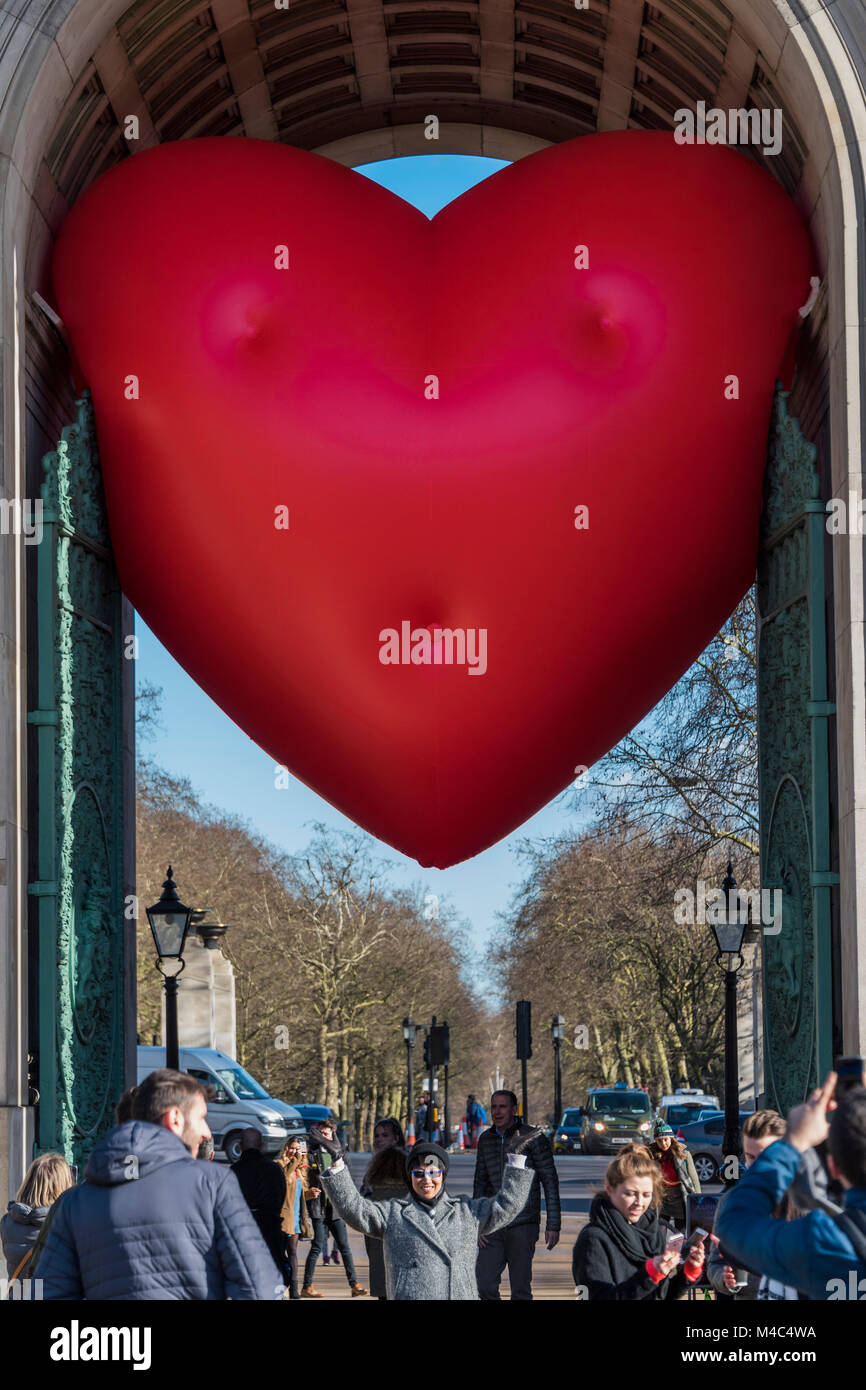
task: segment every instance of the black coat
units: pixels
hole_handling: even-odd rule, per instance
[[[285,1174],[279,1164],[267,1157],[260,1150],[250,1149],[243,1152],[233,1169],[245,1199],[275,1262],[282,1268],[284,1245],[282,1231],[282,1212],[287,1190]]]
[[[547,1136],[541,1136],[529,1146],[526,1156],[526,1166],[536,1171],[537,1178],[532,1185],[529,1199],[520,1214],[510,1225],[540,1225],[540,1187],[544,1188],[547,1230],[558,1231],[562,1227],[558,1179],[551,1147]],[[530,1128],[518,1121],[501,1136],[493,1126],[481,1134],[478,1143],[472,1198],[495,1196],[502,1188],[506,1164],[506,1145],[519,1126],[522,1133]]]
[[[599,1195],[593,1199],[589,1222],[580,1233],[573,1252],[573,1275],[575,1284],[587,1288],[589,1300],[617,1300],[621,1301],[660,1300],[678,1297],[690,1286],[680,1263],[673,1274],[656,1284],[646,1270],[646,1260],[664,1250],[669,1233],[652,1208],[642,1216],[631,1232],[625,1217],[618,1213],[606,1195]],[[639,1253],[632,1251],[631,1246],[643,1246]]]
[[[334,1163],[330,1154],[311,1138],[308,1144],[308,1158],[307,1181],[308,1188],[319,1188],[321,1195],[315,1198],[307,1197],[307,1212],[311,1220],[323,1219],[327,1222],[333,1218],[333,1208],[326,1194],[321,1175]]]

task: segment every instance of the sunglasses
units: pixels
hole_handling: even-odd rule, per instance
[[[428,1168],[416,1169],[411,1170],[411,1177],[418,1180],[428,1177],[435,1178],[443,1174],[443,1170],[439,1168],[427,1167]]]

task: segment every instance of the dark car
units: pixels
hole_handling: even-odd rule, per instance
[[[340,1119],[330,1107],[324,1105],[310,1104],[298,1104],[293,1107],[300,1113],[303,1120],[308,1138],[311,1124],[320,1124],[324,1121],[330,1121],[334,1127],[339,1141],[344,1148],[348,1147],[348,1125]]]
[[[580,1153],[582,1148],[580,1134],[584,1110],[582,1106],[565,1110],[558,1125],[553,1132],[553,1150],[555,1154]]]
[[[619,1083],[613,1086],[592,1088],[587,1091],[587,1101],[581,1123],[581,1139],[582,1151],[587,1154],[608,1155],[618,1152],[621,1146],[634,1142],[646,1143],[652,1135],[652,1109],[648,1092],[643,1089],[631,1088]]]
[[[691,1154],[699,1180],[702,1184],[716,1182],[719,1177],[720,1166],[723,1160],[724,1111],[718,1111],[705,1115],[699,1120],[676,1127],[675,1137],[687,1147]],[[745,1121],[753,1111],[739,1113],[740,1134]]]

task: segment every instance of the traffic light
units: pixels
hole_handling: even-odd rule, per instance
[[[429,1034],[425,1033],[423,1048],[424,1062],[429,1075],[431,1063],[431,1038]]]
[[[433,1066],[445,1066],[449,1065],[450,1046],[449,1027],[447,1023],[432,1025],[430,1031],[430,1060]]]
[[[525,1060],[531,1058],[532,1054],[531,1021],[531,1002],[524,1000],[516,1002],[516,1056],[518,1060]]]

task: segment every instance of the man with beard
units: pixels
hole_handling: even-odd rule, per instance
[[[283,1298],[284,1286],[232,1171],[222,1165],[201,1163],[195,1159],[201,1142],[209,1136],[205,1091],[190,1075],[165,1068],[150,1074],[138,1087],[132,1119],[118,1125],[104,1137],[89,1156],[83,1184],[66,1193],[53,1222],[38,1269],[45,1300],[273,1300]]]

